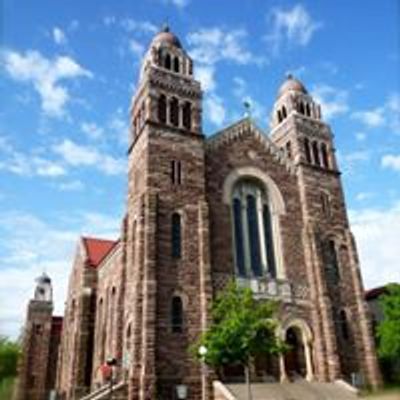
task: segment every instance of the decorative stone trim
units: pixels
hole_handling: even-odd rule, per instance
[[[247,135],[253,135],[265,149],[272,155],[275,160],[285,167],[288,172],[292,175],[295,175],[296,171],[296,166],[292,161],[288,159],[284,152],[275,145],[260,128],[256,126],[250,118],[245,118],[226,128],[212,136],[206,141],[206,148],[209,150],[214,150],[231,143],[236,140]]]

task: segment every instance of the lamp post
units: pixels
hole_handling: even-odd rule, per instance
[[[207,399],[207,384],[206,369],[206,365],[205,360],[208,350],[205,345],[201,345],[198,350],[199,355],[201,360],[202,383],[202,395],[203,399]]]
[[[177,396],[179,400],[183,400],[187,399],[188,390],[187,385],[181,384],[180,384],[176,386],[176,388]]]

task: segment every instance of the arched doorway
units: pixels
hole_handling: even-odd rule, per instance
[[[289,347],[288,352],[280,357],[280,381],[303,379],[311,381],[314,377],[312,354],[312,333],[307,323],[302,319],[295,318],[297,319],[290,319],[283,324],[280,330],[280,338],[287,343]]]
[[[285,365],[286,373],[289,379],[293,380],[299,378],[305,378],[307,374],[307,370],[304,347],[301,330],[297,327],[294,326],[287,329],[285,337],[285,341],[289,347],[288,351],[285,355]]]

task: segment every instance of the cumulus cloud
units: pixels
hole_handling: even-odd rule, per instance
[[[83,132],[91,139],[97,140],[103,137],[104,133],[103,129],[96,124],[97,123],[89,122],[82,122],[80,127],[82,131]]]
[[[47,177],[53,178],[62,176],[67,174],[67,172],[63,165],[57,161],[48,159],[33,153],[24,153],[16,149],[7,137],[0,136],[0,153],[1,157],[0,164],[0,171],[5,171],[17,175],[30,177],[34,176]]]
[[[140,59],[143,55],[145,51],[145,48],[143,44],[137,40],[132,38],[132,39],[129,40],[129,49],[134,56]]]
[[[270,44],[274,53],[278,53],[281,47],[286,44],[304,46],[308,45],[316,31],[322,27],[322,23],[314,20],[304,6],[300,4],[298,4],[289,9],[277,8],[273,9],[267,20],[269,25],[272,27],[270,32],[265,37],[266,41]]]
[[[219,127],[225,122],[226,118],[226,111],[223,99],[219,96],[213,93],[205,98],[204,104],[205,112],[210,122]]]
[[[95,147],[78,144],[68,139],[64,139],[60,144],[53,146],[53,150],[56,154],[60,155],[67,164],[73,166],[73,167],[88,166],[95,168],[108,175],[117,175],[126,172],[126,164],[125,160],[119,159],[107,154],[103,153],[96,148]]]
[[[323,116],[326,120],[330,120],[349,111],[348,96],[348,91],[342,89],[336,88],[326,84],[319,84],[314,87],[311,94],[313,97],[321,106]]]
[[[362,123],[365,127],[370,129],[375,128],[379,128],[386,127],[392,132],[396,134],[400,134],[400,93],[392,93],[388,97],[383,105],[370,109],[366,110],[362,110],[356,111],[352,113],[352,118]]]
[[[204,65],[200,66],[198,66],[195,70],[195,78],[201,83],[202,87],[202,89],[206,92],[210,91],[214,91],[216,87],[215,76],[215,70],[214,66]]]
[[[385,284],[389,282],[400,282],[399,268],[400,248],[398,245],[398,239],[400,236],[400,201],[387,208],[383,209],[365,208],[357,210],[351,210],[349,214],[352,227],[357,243],[360,257],[361,269],[363,274],[365,286],[370,288]]]
[[[71,269],[75,247],[81,234],[87,234],[114,239],[118,236],[120,220],[116,216],[90,212],[71,213],[68,217],[70,222],[67,226],[53,219],[51,223],[31,214],[15,211],[0,212],[0,236],[8,239],[0,241],[0,249],[2,256],[2,267],[0,271],[0,307],[2,311],[0,318],[0,334],[16,337],[20,332],[26,313],[26,306],[34,291],[34,279],[45,270],[52,279],[54,290],[55,314],[63,314],[68,279]]]
[[[189,53],[194,60],[207,65],[214,64],[220,61],[230,61],[242,65],[254,63],[262,64],[265,60],[255,55],[245,47],[245,42],[248,35],[246,30],[242,29],[237,29],[229,30],[217,27],[211,28],[203,28],[195,32],[190,33],[186,38],[190,47]]]
[[[9,75],[14,80],[31,84],[40,96],[42,109],[46,115],[54,117],[59,117],[65,114],[65,107],[70,98],[69,90],[63,82],[83,77],[92,77],[92,73],[81,66],[73,59],[67,56],[59,56],[50,60],[37,51],[28,51],[25,53],[19,53],[15,51],[7,51],[2,54],[2,63],[4,68]]]
[[[381,166],[385,168],[391,169],[395,171],[400,172],[400,154],[396,155],[390,154],[385,154],[387,155],[383,155],[381,161]]]
[[[71,180],[73,181],[64,182],[60,183],[57,187],[60,191],[70,192],[71,191],[75,192],[76,191],[82,191],[85,187],[84,183],[80,180]]]
[[[64,32],[58,27],[54,27],[52,33],[53,38],[54,42],[58,45],[65,45],[67,42],[67,38]]]

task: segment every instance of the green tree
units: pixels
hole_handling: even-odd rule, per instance
[[[226,365],[240,364],[244,368],[248,390],[248,398],[251,399],[251,390],[249,372],[249,365],[254,357],[261,354],[272,355],[280,354],[286,350],[286,345],[276,337],[277,322],[275,318],[277,310],[277,303],[264,300],[256,300],[251,290],[238,287],[235,283],[231,283],[216,299],[213,305],[211,313],[212,317],[212,323],[210,327],[201,337],[193,349],[197,357],[210,366],[217,368]]]
[[[17,372],[17,367],[18,359],[20,351],[20,347],[18,343],[14,342],[3,336],[0,336],[0,382],[4,380],[5,378],[12,377],[16,376]]]
[[[383,321],[378,325],[377,333],[379,342],[378,351],[379,355],[383,358],[396,360],[400,360],[400,284],[391,284],[387,286],[387,293],[382,298],[380,302],[384,316]]]

